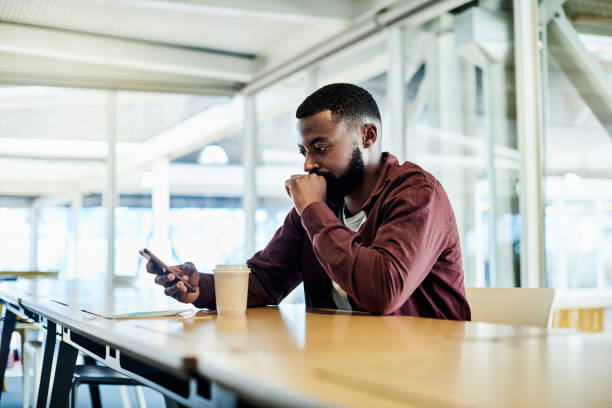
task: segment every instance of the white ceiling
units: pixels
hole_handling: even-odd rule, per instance
[[[350,18],[350,2],[342,1],[336,3],[345,6],[347,14],[339,18],[338,13],[331,18],[301,14],[298,6],[294,12],[259,11],[238,8],[235,1],[220,2],[158,1],[127,0],[117,1],[83,0],[53,0],[49,1],[32,1],[21,4],[9,4],[0,7],[0,16],[3,21],[113,37],[187,47],[200,48],[258,56],[264,55],[270,44],[281,38],[291,37],[294,33],[316,26],[337,29]],[[251,3],[267,3],[257,1]]]
[[[156,74],[177,76],[166,80],[168,88],[175,82],[191,83],[195,92],[205,86],[229,95],[254,78],[258,72],[272,64],[284,61],[341,31],[361,16],[370,15],[395,0],[176,0],[2,0],[0,4],[0,57],[4,62],[0,72],[5,83],[32,83],[69,85],[78,86],[126,88],[120,84],[134,83],[133,88],[162,87],[162,79],[150,76]],[[17,67],[28,66],[23,73]],[[138,74],[145,76],[138,82]]]

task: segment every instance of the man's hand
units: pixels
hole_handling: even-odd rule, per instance
[[[305,208],[312,203],[321,201],[324,202],[326,197],[326,182],[325,178],[316,174],[310,174],[306,175],[294,175],[284,183],[289,196],[293,199],[295,208],[300,216]]]
[[[192,303],[198,298],[200,293],[199,284],[199,274],[193,263],[187,262],[182,265],[172,266],[169,267],[171,271],[165,274],[161,270],[155,263],[150,260],[146,266],[147,272],[157,275],[154,282],[165,287],[164,292],[167,296],[170,296],[184,303]],[[189,282],[195,287],[195,292],[187,292],[187,288],[183,281],[179,280],[176,275],[176,273],[180,273],[182,270],[183,275],[189,278]]]

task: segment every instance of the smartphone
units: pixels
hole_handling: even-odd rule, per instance
[[[189,278],[183,274],[180,270],[178,271],[172,270],[162,261],[156,256],[152,252],[145,248],[138,251],[145,259],[153,261],[161,269],[163,273],[167,273],[172,272],[179,279],[184,283],[188,290],[188,292],[195,292],[195,287],[189,282]]]

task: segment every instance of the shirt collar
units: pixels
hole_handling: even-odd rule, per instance
[[[372,191],[364,203],[362,209],[368,208],[374,198],[380,194],[388,181],[388,174],[392,167],[396,167],[399,163],[397,158],[388,152],[382,152],[382,168],[378,179]]]

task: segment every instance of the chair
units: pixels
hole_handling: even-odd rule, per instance
[[[139,408],[146,408],[146,403],[140,383],[108,367],[97,365],[92,358],[86,356],[85,360],[86,364],[75,366],[71,391],[71,408],[76,408],[77,388],[82,384],[86,384],[90,386],[90,391],[92,403],[92,407],[97,408],[101,407],[101,400],[98,385],[120,385],[119,389],[124,407],[129,407],[129,400],[124,385],[135,386],[138,404]]]
[[[551,311],[554,293],[554,289],[544,288],[522,288],[466,287],[466,296],[471,309],[472,321],[476,321],[526,326],[535,326],[548,329],[551,319]]]

